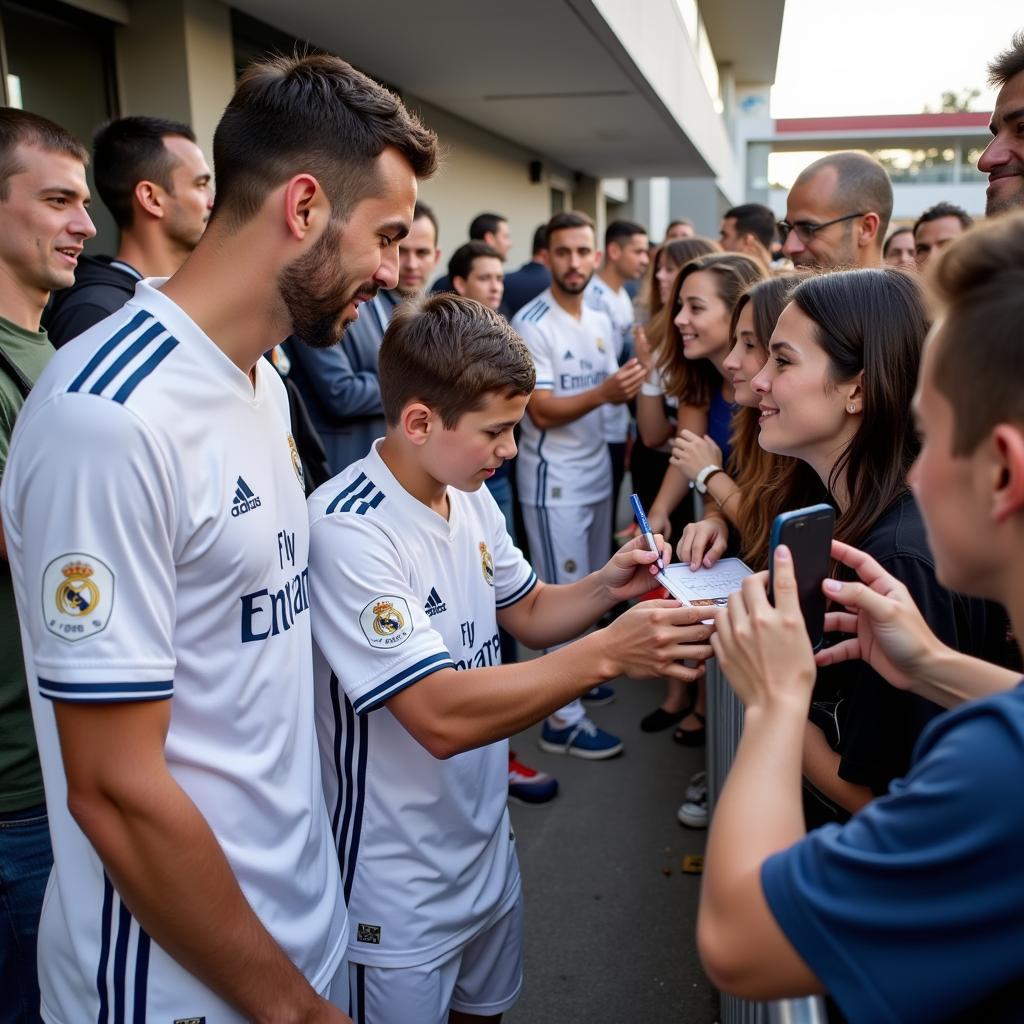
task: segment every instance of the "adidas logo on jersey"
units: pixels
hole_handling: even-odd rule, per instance
[[[261,506],[261,500],[252,490],[242,477],[238,477],[235,495],[233,499],[231,513],[233,517],[237,517],[249,511]]]
[[[566,351],[563,357],[564,360],[571,360],[574,358],[571,350],[566,350]]]
[[[447,610],[446,604],[439,596],[435,588],[432,587],[424,607],[426,614],[430,617],[443,613]]]

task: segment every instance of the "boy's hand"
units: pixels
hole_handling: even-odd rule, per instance
[[[672,601],[647,601],[632,607],[600,632],[612,670],[609,676],[622,675],[638,679],[659,677],[693,681],[704,675],[704,662],[713,655],[708,640],[715,627],[702,624],[701,618],[707,616],[707,609],[686,607]],[[684,659],[700,663],[694,666],[683,664]]]
[[[657,572],[656,555],[649,549],[643,536],[637,536],[620,548],[597,574],[601,584],[607,592],[611,605],[644,595],[658,585],[655,576]],[[671,548],[660,534],[655,534],[655,541],[662,554],[663,563],[667,565],[671,559]]]
[[[745,578],[740,590],[730,595],[727,608],[716,613],[716,631],[710,640],[725,676],[748,710],[797,706],[806,715],[816,675],[816,665],[800,607],[791,554],[786,546],[780,546],[775,553],[775,607],[770,604],[766,593],[768,574],[764,572]]]
[[[862,659],[896,688],[909,689],[914,679],[927,676],[929,666],[943,649],[918,610],[905,585],[884,571],[874,559],[857,549],[837,541],[832,542],[832,557],[855,571],[863,582],[854,584],[827,579],[822,587],[829,599],[845,607],[846,612],[828,612],[825,621],[825,631],[853,634],[852,638],[818,652],[815,660],[819,666],[833,665],[848,660]]]

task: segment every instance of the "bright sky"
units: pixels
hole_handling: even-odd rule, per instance
[[[986,65],[994,55],[1007,47],[1013,32],[1024,27],[1024,5],[1010,0],[855,0],[786,0],[776,81],[771,98],[771,113],[774,118],[920,112],[927,103],[937,110],[943,90],[982,89],[973,109],[990,111],[995,93],[986,85]]]

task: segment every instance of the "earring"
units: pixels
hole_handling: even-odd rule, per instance
[[[851,404],[847,406],[847,411],[852,414],[856,412],[856,407],[852,404]]]

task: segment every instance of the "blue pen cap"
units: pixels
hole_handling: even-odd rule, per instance
[[[638,494],[634,493],[630,495],[630,502],[637,522],[642,533],[646,534],[651,532],[646,514]]]

